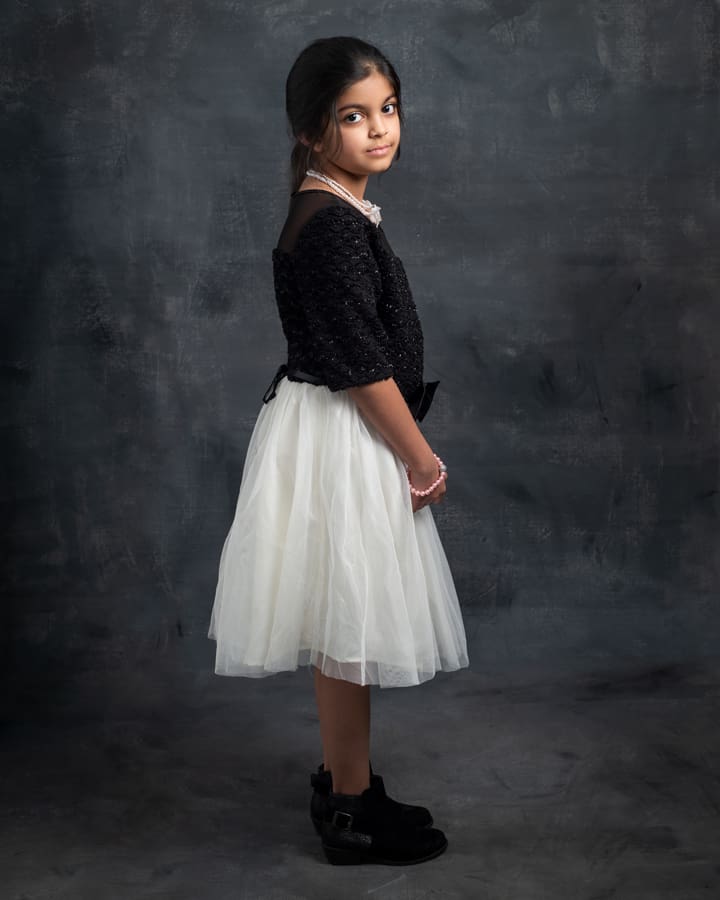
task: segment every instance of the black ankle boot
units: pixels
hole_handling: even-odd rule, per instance
[[[432,825],[433,821],[431,814],[425,807],[398,802],[386,794],[382,777],[374,773],[370,764],[370,785],[385,797],[388,815],[396,815],[409,825],[420,828]],[[311,799],[310,813],[316,832],[320,834],[322,821],[327,803],[328,796],[332,790],[332,779],[331,774],[321,763],[316,773],[311,773],[311,784],[314,789]]]
[[[329,862],[336,865],[375,863],[390,865],[409,865],[429,860],[441,854],[447,848],[447,839],[440,829],[427,827],[419,828],[408,825],[402,816],[388,815],[387,798],[372,786],[359,795],[346,795],[329,793],[321,826],[322,847]]]

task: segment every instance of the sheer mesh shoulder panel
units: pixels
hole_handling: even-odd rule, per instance
[[[352,206],[333,193],[322,190],[306,190],[295,193],[291,198],[287,218],[279,238],[277,248],[285,252],[293,252],[299,235],[304,225],[321,209],[331,206],[340,206],[353,211],[361,218],[365,218],[359,210],[355,211]]]

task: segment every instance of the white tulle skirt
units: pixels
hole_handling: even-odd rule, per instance
[[[329,676],[361,684],[377,684],[383,687],[416,685],[433,677],[440,670],[455,670],[468,665],[465,631],[451,574],[429,505],[413,514],[404,465],[375,428],[364,419],[348,393],[285,378],[278,384],[276,397],[261,408],[248,448],[234,518],[223,546],[208,636],[216,641],[215,672],[220,675],[260,677],[310,664]]]

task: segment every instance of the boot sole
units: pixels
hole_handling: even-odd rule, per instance
[[[428,861],[442,854],[448,847],[447,839],[443,845],[425,856],[406,860],[387,859],[365,851],[334,848],[323,843],[322,847],[328,862],[334,865],[356,865],[370,863],[395,866],[404,865],[412,865]]]

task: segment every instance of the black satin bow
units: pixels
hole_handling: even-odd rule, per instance
[[[431,405],[436,390],[440,381],[434,381],[432,382],[426,382],[413,394],[408,402],[408,405],[414,417],[418,421],[422,421]]]
[[[263,395],[263,403],[266,404],[276,396],[276,390],[279,383],[282,379],[287,374],[288,368],[286,364],[280,365],[273,378],[272,381]]]

